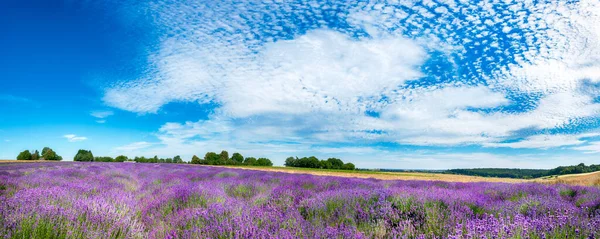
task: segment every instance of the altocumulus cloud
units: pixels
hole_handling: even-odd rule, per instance
[[[597,151],[589,136],[581,133],[593,131],[593,122],[598,120],[600,105],[595,100],[600,94],[600,25],[600,3],[596,1],[555,2],[481,1],[475,3],[443,0],[414,3],[409,1],[370,1],[358,3],[351,1],[318,2],[288,1],[275,3],[246,1],[176,1],[154,2],[143,5],[155,14],[154,24],[161,40],[158,49],[148,56],[150,63],[147,73],[139,79],[126,79],[107,88],[103,100],[107,105],[136,113],[156,113],[166,104],[173,102],[217,103],[217,107],[209,119],[195,122],[167,123],[158,130],[157,136],[165,149],[183,149],[211,145],[226,145],[251,150],[253,144],[259,144],[278,152],[300,150],[331,143],[357,144],[387,142],[409,145],[438,146],[477,145],[486,147],[535,148],[544,149],[563,146],[584,150]]]

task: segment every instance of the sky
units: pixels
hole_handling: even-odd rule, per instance
[[[19,1],[0,1],[0,158],[14,159],[19,152],[50,147],[69,161],[79,149],[89,149],[97,156],[181,156],[188,161],[192,155],[202,156],[208,151],[239,152],[246,156],[267,157],[280,166],[288,156],[337,157],[363,168],[431,169],[493,167],[549,168],[564,165],[600,163],[600,2],[596,0],[566,1],[462,1],[448,0],[408,1],[404,0],[330,1],[289,0],[257,1],[159,0],[81,1],[67,0]]]

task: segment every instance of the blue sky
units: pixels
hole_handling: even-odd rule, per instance
[[[70,161],[79,148],[92,150],[97,155],[136,155],[170,157],[181,154],[184,158],[224,149],[250,156],[268,157],[280,165],[287,156],[339,157],[368,168],[414,168],[507,167],[543,168],[580,163],[597,163],[600,150],[600,14],[600,4],[596,1],[455,1],[197,1],[9,1],[0,4],[0,158],[13,158],[22,150],[50,146]]]

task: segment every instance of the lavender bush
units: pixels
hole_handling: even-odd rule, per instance
[[[0,166],[0,237],[9,238],[596,238],[600,237],[600,192],[598,188],[558,185],[483,183],[458,183],[426,181],[388,181],[303,175],[173,164],[81,163],[36,163]]]

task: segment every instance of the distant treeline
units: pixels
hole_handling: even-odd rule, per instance
[[[309,157],[304,157],[300,158],[296,157],[288,157],[285,162],[285,166],[288,167],[314,168],[329,169],[354,170],[355,170],[355,165],[351,163],[344,163],[341,159],[335,158],[329,158],[326,160],[320,160],[314,156]]]
[[[98,157],[94,157],[93,153],[89,150],[85,150],[81,149],[77,153],[74,158],[74,161],[87,162],[123,162],[127,161],[139,163],[185,163],[180,156],[176,156],[172,158],[159,158],[155,156],[151,158],[141,157],[136,157],[133,159],[129,159],[127,156],[121,155],[114,158],[106,156]]]
[[[229,157],[229,153],[224,150],[219,154],[212,152],[207,152],[202,159],[194,155],[191,161],[192,164],[217,165],[237,165],[260,166],[272,166],[273,164],[270,159],[266,158],[259,158],[257,159],[253,157],[245,157],[238,153],[233,153],[231,157]]]
[[[587,166],[582,163],[577,165],[571,166],[562,166],[552,169],[547,170],[543,169],[520,169],[498,168],[486,168],[464,169],[455,169],[447,170],[446,173],[455,174],[476,176],[491,177],[520,178],[525,179],[532,178],[536,178],[555,175],[562,175],[571,174],[586,173],[591,172],[600,171],[600,165],[591,165]]]
[[[46,160],[57,161],[61,161],[63,158],[50,148],[45,146],[42,150],[41,156],[38,150],[36,150],[32,153],[28,150],[26,150],[22,152],[17,156],[17,160]]]

